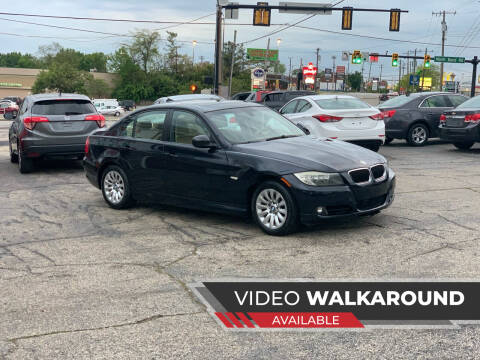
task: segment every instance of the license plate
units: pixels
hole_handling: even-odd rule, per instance
[[[446,124],[447,126],[452,127],[462,127],[464,124],[464,118],[448,118]]]

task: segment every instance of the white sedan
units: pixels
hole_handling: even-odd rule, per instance
[[[385,138],[385,127],[382,113],[377,109],[355,97],[344,95],[312,95],[296,98],[287,103],[280,109],[280,113],[295,124],[306,129],[314,136],[323,137],[351,142],[368,148],[374,151],[378,151],[379,147],[384,144]]]
[[[98,113],[102,114],[103,115],[113,115],[117,117],[124,113],[125,112],[123,108],[120,106],[103,106],[105,107],[101,107],[97,108]]]

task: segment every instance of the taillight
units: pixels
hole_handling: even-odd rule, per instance
[[[343,119],[342,117],[338,117],[329,115],[313,115],[313,119],[314,118],[322,122],[326,122],[324,123],[331,122],[337,122],[342,120]]]
[[[49,119],[46,117],[42,117],[37,116],[33,117],[25,117],[23,121],[24,123],[25,128],[26,128],[29,130],[33,130],[36,124],[40,122],[49,122]]]
[[[466,115],[464,121],[467,122],[475,123],[480,122],[480,114],[472,114],[470,115]]]
[[[440,114],[440,122],[441,124],[445,124],[446,122],[446,115],[442,114],[441,116]]]
[[[85,117],[85,120],[88,121],[96,121],[98,125],[99,128],[105,127],[105,118],[103,115],[99,114],[94,114],[96,115],[89,115]]]
[[[389,118],[393,117],[396,112],[396,110],[389,110],[391,111],[386,111],[382,112],[383,117],[385,118]]]
[[[89,137],[87,137],[85,144],[85,155],[88,155],[89,151],[90,141],[89,142]]]
[[[379,113],[371,116],[370,117],[371,119],[376,120],[383,120],[384,118],[384,116],[382,112]]]

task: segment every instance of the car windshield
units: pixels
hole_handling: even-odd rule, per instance
[[[78,115],[96,113],[96,109],[90,101],[86,100],[47,100],[45,101],[39,101],[34,104],[32,109],[32,113],[38,115]]]
[[[352,109],[367,109],[371,107],[362,101],[356,98],[348,98],[336,97],[334,98],[329,98],[325,99],[315,100],[315,103],[323,109],[331,110]]]
[[[382,108],[399,107],[413,100],[415,98],[412,96],[401,95],[393,98],[384,102],[380,105],[377,107]]]
[[[216,111],[206,113],[207,117],[227,140],[233,144],[237,144],[273,140],[278,138],[295,137],[305,135],[299,128],[282,116],[274,111],[264,107],[243,107]]]
[[[478,108],[476,109],[480,108],[480,96],[476,96],[476,97],[470,99],[464,102],[455,108],[457,109]]]

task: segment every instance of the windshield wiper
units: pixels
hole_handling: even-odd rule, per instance
[[[280,135],[282,136],[278,136],[265,139],[265,141],[270,141],[280,139],[284,139],[288,138],[297,137],[301,135]]]

